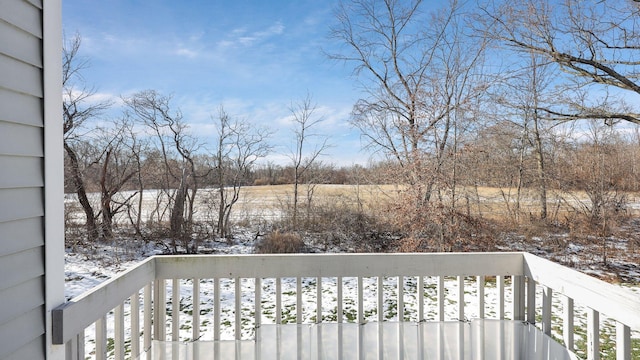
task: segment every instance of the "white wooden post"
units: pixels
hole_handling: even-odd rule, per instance
[[[524,307],[524,281],[523,276],[512,276],[512,283],[513,291],[512,289],[513,303],[513,320],[524,321],[525,316]]]
[[[445,298],[444,287],[444,283],[445,279],[444,276],[438,276],[437,281],[437,299],[438,316],[437,321],[441,322],[445,320],[445,313],[444,306]]]
[[[256,328],[259,328],[261,324],[262,310],[262,279],[258,277],[259,278],[255,278],[255,297],[254,301],[255,305],[255,324]]]
[[[131,338],[131,353],[132,357],[136,357],[140,355],[140,295],[138,290],[130,297],[130,316]]]
[[[458,287],[458,320],[460,321],[464,321],[465,319],[465,313],[464,309],[465,305],[464,294],[464,278],[463,276],[459,276],[457,277]]]
[[[384,277],[382,276],[378,276],[377,279],[377,308],[378,322],[382,323],[384,320]]]
[[[123,304],[119,304],[114,310],[114,358],[117,360],[124,360],[124,317]]]
[[[481,320],[485,318],[485,276],[477,276],[477,286],[478,308],[478,316]]]
[[[498,300],[497,309],[497,318],[500,320],[504,320],[505,316],[505,304],[504,306],[505,298],[505,291],[504,276],[500,275],[496,277],[496,283]]]
[[[531,278],[527,278],[526,281],[527,286],[526,287],[526,321],[531,324],[536,324],[536,282]]]
[[[343,280],[342,276],[338,276],[336,281],[337,283],[337,322],[342,324],[343,320]]]
[[[235,329],[234,331],[236,340],[241,340],[242,330],[242,324],[241,320],[242,314],[242,306],[241,302],[242,298],[242,290],[241,292],[242,279],[237,276],[234,280],[235,289],[234,294],[234,301]]]
[[[179,334],[180,324],[180,303],[181,299],[180,288],[180,280],[175,278],[172,281],[172,294],[171,292],[172,306],[171,320],[172,328],[171,326],[172,333],[171,340],[175,342],[180,340]]]
[[[192,340],[195,341],[200,338],[200,278],[193,278],[192,281]]]
[[[630,328],[622,323],[616,321],[616,360],[631,360],[631,345]]]
[[[96,349],[95,347],[96,355],[96,360],[105,360],[107,353],[107,326],[106,322],[107,320],[106,315],[101,316],[95,323],[95,333]]]
[[[153,329],[154,327],[153,336],[154,340],[165,341],[166,339],[166,283],[164,279],[159,279],[154,282],[153,290],[154,294],[153,301]]]
[[[318,324],[323,322],[322,315],[323,310],[322,295],[322,277],[317,277],[316,280],[316,323],[319,323]]]
[[[599,313],[595,310],[589,308],[587,311],[587,360],[600,360],[600,350],[599,337],[600,333],[599,328]]]
[[[402,276],[398,276],[398,280],[397,284],[398,288],[397,294],[398,294],[398,319],[399,323],[404,321],[404,312],[405,308],[404,301],[404,276],[400,275]]]
[[[151,360],[151,351],[152,327],[152,295],[151,283],[145,285],[143,293],[144,322],[143,329],[144,334],[143,337],[143,344],[144,350],[147,354],[147,360]]]
[[[552,307],[552,303],[553,291],[551,288],[544,286],[543,288],[542,311],[542,330],[546,335],[551,336]]]
[[[574,348],[574,300],[568,296],[564,296],[564,302],[563,325],[563,338],[566,348],[573,352]]]
[[[424,277],[422,276],[418,276],[417,287],[417,293],[418,309],[417,307],[418,315],[418,322],[422,322],[425,320],[424,311]]]
[[[221,331],[220,326],[221,319],[220,316],[221,312],[220,306],[221,302],[220,285],[220,278],[215,276],[214,281],[214,319],[213,323],[214,327],[214,341],[220,340],[220,335]]]

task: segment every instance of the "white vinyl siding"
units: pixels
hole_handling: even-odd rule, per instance
[[[0,113],[0,275],[0,359],[46,359],[45,339],[46,319],[45,293],[44,180],[43,43],[43,21],[42,0],[0,0]]]

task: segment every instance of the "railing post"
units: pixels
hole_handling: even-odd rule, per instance
[[[175,342],[180,340],[179,334],[180,324],[180,304],[181,298],[180,283],[180,279],[172,278],[171,299],[172,303],[171,320],[171,340]]]
[[[166,303],[166,284],[164,279],[158,279],[154,281],[153,292],[154,292],[153,301],[153,337],[155,340],[164,341],[166,340]]]
[[[599,318],[599,312],[593,309],[589,308],[587,311],[587,360],[600,360],[600,350],[599,337],[600,333]]]
[[[422,322],[425,320],[424,313],[424,277],[422,276],[418,276],[417,285],[418,289],[417,290],[417,297],[418,305],[417,309],[418,313],[418,322]]]
[[[485,318],[485,276],[477,276],[477,286],[478,308],[478,316],[481,320]]]
[[[143,343],[144,351],[146,352],[147,356],[146,355],[147,360],[151,360],[151,355],[152,327],[152,300],[152,289],[151,282],[145,285],[143,293],[144,324],[143,327],[144,334]]]
[[[84,360],[85,356],[84,345],[84,330],[81,333],[75,336],[65,344],[65,360]]]
[[[531,324],[536,324],[536,282],[531,278],[526,278],[526,321]]]
[[[465,305],[464,294],[464,278],[463,276],[459,276],[457,277],[458,287],[458,320],[460,321],[464,321],[465,319],[465,313],[464,309]]]
[[[443,322],[445,319],[444,303],[445,301],[444,284],[445,280],[444,276],[438,276],[437,281],[437,300],[438,316],[437,321]]]
[[[525,319],[524,289],[524,281],[523,276],[512,276],[512,282],[513,310],[513,320],[524,321]]]
[[[200,278],[193,278],[192,281],[192,340],[197,341],[200,337]]]
[[[630,328],[622,323],[616,321],[616,360],[631,360],[631,345]]]
[[[496,277],[496,282],[498,301],[497,318],[500,320],[504,320],[505,316],[505,305],[504,307],[505,299],[504,300],[505,291],[504,276],[500,275]]]
[[[573,352],[574,348],[574,300],[568,296],[564,296],[564,303],[563,326],[563,338],[566,348]]]
[[[96,360],[105,360],[107,353],[107,326],[106,322],[107,322],[106,314],[98,319],[95,323],[96,349],[95,347],[96,356]]]
[[[553,291],[551,288],[544,286],[543,289],[542,312],[542,330],[546,335],[550,336],[551,334],[552,306]]]
[[[140,321],[139,317],[140,313],[140,298],[139,291],[136,291],[130,298],[130,307],[131,341],[131,353],[132,357],[136,357],[140,355]]]
[[[114,310],[114,358],[117,360],[124,360],[124,313],[123,304],[119,304]]]

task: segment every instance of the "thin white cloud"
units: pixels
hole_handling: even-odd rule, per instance
[[[221,48],[227,48],[234,47],[238,45],[248,47],[266,40],[272,37],[284,34],[285,27],[283,23],[278,21],[265,29],[250,32],[244,27],[233,29],[225,39],[218,41],[217,46]]]

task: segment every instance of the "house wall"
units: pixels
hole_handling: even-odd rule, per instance
[[[56,134],[57,123],[61,123],[61,107],[56,105],[61,99],[61,82],[56,83],[60,55],[60,35],[52,32],[50,39],[44,36],[44,27],[61,29],[60,0],[46,0],[48,10],[43,9],[43,0],[0,0],[0,359],[38,359],[53,358],[48,338],[50,323],[48,313],[51,308],[63,301],[63,240],[59,230],[63,225],[52,225],[45,217],[46,212],[61,212],[63,208],[61,191],[56,188],[62,184],[61,150],[55,150],[56,138],[61,138],[61,130]],[[48,264],[45,260],[49,254],[59,256]],[[60,272],[49,277],[44,275],[50,270]],[[51,72],[46,71],[44,63],[51,67]],[[50,178],[58,167],[56,178]],[[44,186],[51,182],[51,191]],[[45,124],[50,124],[50,129],[45,128]],[[61,200],[56,206],[56,198]]]

